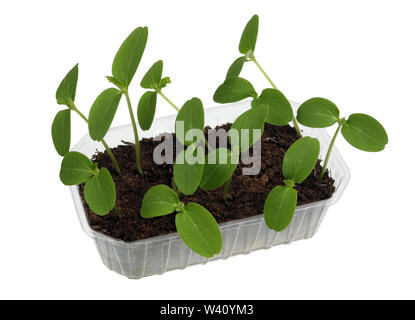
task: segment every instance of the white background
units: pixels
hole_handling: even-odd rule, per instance
[[[413,1],[241,1],[74,1],[17,1],[3,1],[0,6],[1,176],[0,253],[0,298],[79,298],[186,299],[369,298],[415,298],[415,235],[413,133],[415,76],[415,6]],[[132,281],[111,272],[102,264],[92,241],[81,230],[69,192],[59,181],[60,158],[54,150],[50,135],[50,128],[53,118],[60,107],[55,104],[54,93],[61,79],[74,64],[79,62],[80,73],[76,100],[80,109],[86,113],[98,93],[109,86],[104,76],[110,74],[112,59],[123,39],[137,26],[149,26],[149,41],[139,69],[130,89],[134,105],[142,91],[137,84],[145,72],[158,58],[165,61],[165,72],[173,81],[164,92],[179,104],[194,96],[201,98],[206,107],[213,106],[212,93],[223,79],[230,64],[238,55],[239,38],[245,24],[255,12],[261,17],[256,56],[280,88],[290,99],[301,102],[314,96],[328,97],[338,105],[343,116],[356,112],[371,114],[383,123],[389,134],[389,143],[384,152],[374,154],[358,151],[350,146],[340,137],[336,145],[352,171],[352,179],[342,199],[331,208],[317,235],[312,239],[186,269]],[[259,92],[268,85],[253,65],[247,65],[242,75],[252,81]],[[83,122],[73,115],[73,143],[88,131]],[[122,104],[113,125],[125,124],[129,121],[127,107]],[[156,116],[173,114],[174,110],[160,100]]]

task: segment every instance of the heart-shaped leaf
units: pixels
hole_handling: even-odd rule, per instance
[[[163,68],[163,61],[159,60],[159,61],[155,62],[152,66],[147,72],[144,76],[140,84],[142,88],[158,90],[161,79]]]
[[[189,145],[198,141],[185,141],[186,135],[187,132],[192,129],[197,129],[203,131],[204,127],[204,112],[203,105],[200,99],[196,98],[192,98],[185,103],[178,113],[177,118],[176,116],[175,131],[178,139],[181,143],[185,145]],[[179,133],[179,125],[183,125],[183,131],[184,135]],[[178,123],[181,122],[181,124]]]
[[[64,157],[61,163],[60,178],[62,182],[66,185],[77,185],[82,183],[89,179],[94,172],[93,164],[91,160],[87,157],[81,153],[77,152],[68,152]]]
[[[92,139],[97,141],[101,141],[104,137],[108,131],[114,118],[116,112],[121,98],[122,96],[122,92],[114,88],[110,88],[105,90],[97,97],[92,106],[89,113],[88,121],[88,125],[89,133]]]
[[[297,203],[297,191],[289,186],[278,186],[273,188],[266,198],[264,206],[264,218],[267,225],[270,229],[277,231],[281,231],[285,229],[290,223],[294,215]]]
[[[239,150],[239,152],[243,152],[248,150],[257,140],[259,140],[263,132],[265,120],[267,116],[268,110],[268,106],[264,105],[258,105],[258,106],[247,111],[240,115],[234,122],[230,130],[229,135],[230,135],[229,139],[232,146],[233,150]],[[254,130],[260,130],[259,135],[255,134]],[[237,134],[237,138],[233,138],[233,134]]]
[[[268,113],[266,118],[266,122],[277,126],[281,126],[286,125],[291,122],[293,117],[293,113],[291,105],[285,96],[278,90],[269,88],[262,91],[261,95],[256,99],[252,101],[252,108],[262,104],[268,106]]]
[[[218,148],[210,152],[212,153],[206,157],[206,160],[201,181],[200,186],[204,191],[213,190],[223,185],[226,181],[230,179],[237,166],[237,163],[232,163],[233,155],[231,151],[225,148]],[[215,164],[210,159],[215,158]]]
[[[331,126],[339,121],[339,111],[336,105],[332,102],[326,99],[322,98],[312,98],[302,103],[297,112],[297,120],[302,124],[309,127],[316,128],[323,128]]]
[[[154,117],[156,108],[157,98],[157,92],[153,91],[146,91],[142,96],[138,104],[137,113],[138,121],[140,126],[142,130],[149,130],[152,124]]]
[[[59,155],[64,156],[68,152],[70,148],[71,134],[71,124],[70,109],[66,109],[58,112],[53,121],[52,126],[52,137],[55,148]]]
[[[250,51],[254,51],[257,39],[259,22],[259,17],[255,14],[249,21],[246,26],[242,34],[239,45],[239,49],[240,53],[245,54],[246,54]]]
[[[195,162],[187,160],[194,156],[196,159],[195,153],[200,152],[203,154],[203,148],[199,146],[197,149],[189,148],[180,152],[176,159],[173,169],[174,182],[180,191],[181,192],[186,195],[191,195],[196,191],[199,186],[203,172],[204,164],[196,161]]]
[[[58,104],[62,104],[69,105],[74,102],[75,98],[78,78],[78,64],[76,64],[67,74],[61,82],[57,90],[56,95],[57,102]]]
[[[243,66],[245,62],[245,57],[239,57],[234,61],[228,70],[226,77],[226,79],[228,79],[234,77],[238,77],[240,74],[242,70]]]
[[[84,192],[84,196],[87,203],[90,209],[95,213],[101,216],[107,215],[110,211],[114,208],[116,200],[116,194],[115,185],[113,181],[112,176],[106,168],[101,168],[98,174],[87,181],[85,185]]]
[[[172,189],[165,185],[157,185],[150,188],[146,193],[143,199],[141,208],[140,212],[141,216],[145,218],[149,218],[161,216],[174,212],[180,203],[178,196]]]
[[[291,145],[284,156],[282,169],[285,177],[292,180],[296,183],[300,183],[304,181],[309,175],[315,166],[319,155],[320,149],[320,145],[319,141],[315,138],[308,137],[304,137],[299,139]]]
[[[386,132],[384,128],[377,120],[370,116],[365,114],[352,114],[344,124],[341,130],[342,134],[347,141],[353,146],[358,149],[365,151],[372,152],[377,152],[383,150],[388,142],[388,137]]]
[[[175,220],[177,231],[185,244],[191,249],[200,255],[208,258],[219,253],[222,247],[222,236],[218,225],[211,213],[199,204],[190,202],[185,206],[183,210],[177,213]]]
[[[257,98],[257,94],[254,88],[251,83],[247,80],[243,78],[239,77],[232,77],[225,80],[224,83],[219,86],[214,94],[213,98],[215,102],[220,103],[228,103],[237,102],[249,97]]]
[[[147,27],[139,27],[132,32],[125,40],[122,44],[115,56],[112,67],[112,73],[113,77],[119,81],[125,88],[128,87],[137,69],[140,62],[146,46],[148,35],[148,31]]]

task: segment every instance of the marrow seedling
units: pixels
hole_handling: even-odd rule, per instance
[[[214,218],[208,210],[199,204],[192,202],[185,204],[180,201],[177,193],[166,185],[156,185],[149,189],[143,198],[142,205],[140,212],[141,216],[145,218],[150,218],[162,216],[176,212],[175,221],[177,231],[185,244],[192,250],[200,255],[208,258],[219,253],[222,247],[222,239],[220,230],[218,225]]]
[[[297,112],[297,120],[305,126],[316,128],[324,128],[329,127],[336,123],[339,124],[329,146],[320,176],[321,180],[325,173],[335,141],[340,131],[347,142],[357,149],[369,152],[375,152],[382,151],[388,142],[388,136],[383,126],[375,119],[368,115],[360,113],[351,114],[348,119],[340,117],[340,111],[334,103],[327,99],[315,97],[308,100],[301,104]]]
[[[109,171],[105,168],[98,169],[97,164],[92,162],[90,159],[81,153],[77,152],[67,152],[62,160],[60,172],[60,178],[63,183],[68,186],[85,183],[84,192],[85,199],[90,209],[98,215],[103,216],[108,214],[113,208],[120,216],[120,213],[116,205],[116,196],[115,185]]]
[[[227,73],[226,78],[223,84],[219,86],[214,95],[214,101],[220,103],[227,103],[236,102],[248,98],[253,98],[252,107],[260,105],[267,105],[269,110],[266,122],[279,126],[285,125],[292,121],[297,134],[301,137],[301,131],[295,118],[290,103],[283,94],[279,91],[274,83],[258,62],[254,54],[257,40],[259,21],[259,17],[255,14],[246,25],[241,36],[239,46],[239,52],[244,55],[235,60],[230,67]],[[252,60],[270,84],[272,88],[268,88],[263,91],[259,97],[252,86],[249,81],[240,77],[241,72],[245,63]]]
[[[294,215],[297,203],[297,192],[294,188],[295,184],[300,184],[307,178],[316,165],[320,150],[320,144],[317,139],[309,137],[303,137],[293,143],[287,151],[284,157],[282,170],[285,178],[284,184],[273,188],[266,198],[264,206],[264,216],[267,226],[271,229],[277,231],[282,231],[289,225]]]
[[[126,99],[130,118],[133,129],[135,142],[136,164],[139,174],[142,174],[140,150],[140,144],[136,122],[129,94],[129,86],[135,74],[145,49],[148,36],[148,27],[138,27],[126,38],[115,55],[112,66],[112,76],[107,76],[107,79],[119,89],[119,92],[112,90],[112,92],[104,91],[97,99],[102,95],[100,103],[96,101],[97,105],[93,112],[95,121],[95,127],[100,134],[109,128],[116,111],[119,101],[119,97],[120,93],[124,95]],[[104,124],[100,124],[101,120]]]
[[[163,61],[159,60],[152,65],[143,78],[140,85],[146,89],[151,89],[143,94],[138,104],[137,113],[140,126],[143,130],[147,130],[151,127],[154,117],[157,99],[157,94],[161,95],[178,113],[176,117],[175,126],[176,137],[182,145],[188,148],[179,153],[176,159],[173,169],[174,177],[172,183],[174,189],[186,195],[193,194],[199,186],[204,168],[204,162],[200,158],[204,153],[204,149],[197,144],[202,140],[205,140],[203,135],[194,137],[190,135],[193,140],[186,137],[187,133],[192,133],[192,129],[197,129],[202,134],[204,127],[204,108],[201,100],[195,97],[185,102],[183,106],[179,109],[162,91],[165,86],[171,82],[169,77],[162,78],[163,66]]]
[[[75,105],[75,100],[78,78],[78,64],[76,64],[66,75],[61,82],[56,92],[56,99],[58,104],[65,105],[69,108],[58,112],[52,124],[52,137],[55,148],[59,155],[64,156],[69,152],[71,139],[71,111],[75,112],[90,126],[89,122],[85,115],[79,111],[79,110]],[[117,161],[111,150],[104,139],[104,134],[99,139],[95,139],[102,143],[111,159],[118,174],[121,174],[119,166]]]

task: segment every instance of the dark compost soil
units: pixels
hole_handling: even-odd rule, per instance
[[[116,186],[117,202],[122,214],[121,218],[113,211],[102,217],[95,214],[88,208],[83,196],[83,184],[79,189],[87,215],[87,219],[92,229],[117,239],[132,241],[175,232],[175,215],[171,214],[166,216],[148,219],[142,218],[139,214],[142,200],[147,190],[152,186],[159,184],[165,184],[171,187],[173,166],[168,164],[156,165],[153,160],[153,148],[161,142],[150,139],[143,139],[140,144],[142,161],[143,175],[139,175],[136,168],[134,145],[130,142],[112,149],[122,171],[122,176],[118,176],[110,159],[106,152],[97,152],[92,159],[100,167],[107,167],[112,174]],[[198,203],[208,209],[219,223],[262,214],[265,200],[272,188],[283,183],[284,178],[282,174],[282,160],[287,149],[298,137],[295,130],[289,126],[278,127],[266,124],[261,140],[261,170],[259,174],[254,176],[243,176],[241,173],[243,165],[239,164],[233,175],[227,202],[222,199],[223,187],[207,192],[200,189],[192,196],[180,196],[181,201],[185,203],[192,201]],[[298,193],[298,205],[309,203],[330,198],[335,189],[333,179],[329,177],[327,172],[322,180],[317,179],[322,168],[319,160],[311,174],[303,183],[295,186]],[[230,124],[220,126],[229,130]]]

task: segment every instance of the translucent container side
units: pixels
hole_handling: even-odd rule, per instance
[[[187,248],[180,238],[177,233],[169,234],[132,242],[125,242],[94,231],[89,226],[77,186],[70,187],[71,192],[82,228],[90,236],[94,239],[103,263],[110,269],[129,278],[138,278],[155,274],[161,274],[172,269],[182,269],[195,264],[204,263],[218,259],[224,259],[237,254],[246,254],[252,251],[312,237],[318,229],[326,213],[328,207],[336,202],[340,197],[348,183],[350,176],[349,170],[335,147],[328,164],[329,171],[335,182],[336,190],[330,199],[299,206],[289,227],[281,232],[276,232],[267,228],[262,215],[227,222],[220,224],[223,240],[223,248],[219,254],[209,259],[203,258]],[[233,121],[242,113],[250,108],[250,104],[246,102],[232,104],[205,109],[205,123],[212,127]],[[151,129],[140,133],[140,138],[147,138],[174,131],[174,123],[175,115],[155,119]],[[112,147],[119,145],[122,140],[130,141],[134,140],[131,124],[112,128],[105,137],[108,144]],[[81,152],[88,156],[92,156],[97,150],[103,151],[102,145],[90,139],[89,135],[85,135],[75,146],[72,150]],[[321,145],[320,158],[324,158],[330,142],[330,138],[325,130],[301,127],[305,135],[319,138]],[[298,104],[291,102],[294,109],[298,108]]]

